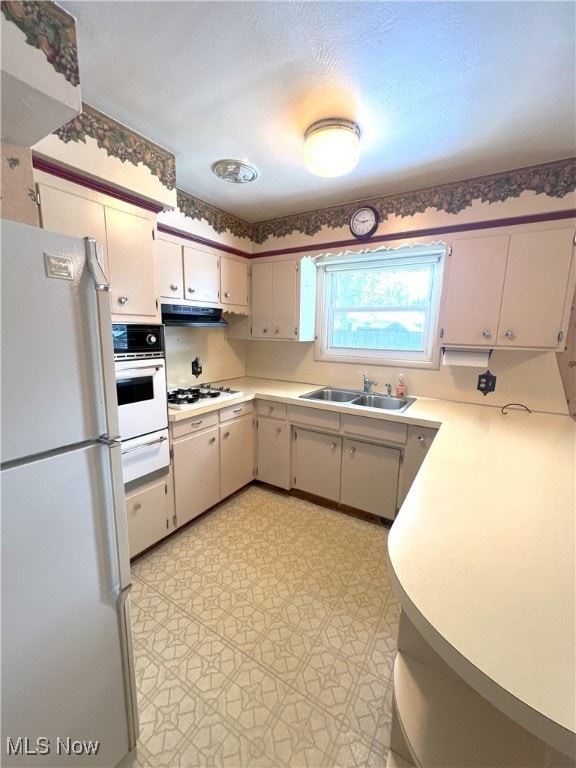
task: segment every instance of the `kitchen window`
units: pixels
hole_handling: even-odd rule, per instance
[[[333,254],[317,257],[319,293],[319,308],[316,358],[325,361],[428,367],[438,367],[437,326],[445,248],[444,243],[432,246],[404,246],[393,249],[382,248],[372,252]]]

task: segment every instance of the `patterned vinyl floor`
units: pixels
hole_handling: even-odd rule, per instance
[[[390,730],[392,689],[391,677],[400,609],[391,589],[386,560],[387,529],[256,485],[248,487],[133,564],[132,616],[141,731],[136,766],[176,768],[210,766],[290,768],[311,767],[386,766]]]

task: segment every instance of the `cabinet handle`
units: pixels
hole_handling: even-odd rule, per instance
[[[225,432],[223,436],[225,440],[226,439],[228,438],[230,433],[229,432],[228,430],[227,432]]]
[[[209,444],[214,444],[216,440],[216,439],[217,438],[213,437],[209,440]]]
[[[350,450],[350,454],[353,455],[355,454],[356,450],[356,448],[355,447],[351,447]]]
[[[425,438],[423,434],[422,436],[421,434],[417,436],[417,438],[420,443],[424,443],[425,442]]]
[[[203,420],[198,420],[200,421],[191,422],[190,426],[193,427],[200,426],[203,422]]]
[[[174,284],[172,284],[171,283],[170,288],[173,291],[177,291],[178,289],[178,285]]]
[[[337,446],[337,444],[333,442],[330,446],[331,450],[335,450]]]
[[[119,298],[118,296],[118,302],[120,305],[124,305],[127,304],[128,300],[128,297],[124,296],[120,296]]]
[[[133,508],[133,511],[136,512],[140,510],[142,506],[139,502],[135,504]]]
[[[230,292],[225,292],[224,295],[224,297],[229,298],[230,296]]]
[[[189,293],[194,293],[195,291],[195,289],[190,287],[188,287],[187,290]]]
[[[233,413],[241,413],[243,409],[241,406],[240,408],[234,409],[233,408]]]
[[[490,331],[486,329],[485,328],[482,332],[482,336],[487,339],[490,339],[491,337],[492,336]]]
[[[276,433],[279,434],[282,432],[282,426],[281,428],[280,426],[276,428]]]
[[[515,339],[515,335],[513,331],[512,330],[508,330],[505,334],[505,337],[510,340],[511,340]]]
[[[263,329],[263,333],[267,333],[268,329],[266,327],[264,328]]]
[[[275,409],[274,406],[269,406],[269,413],[271,414],[274,410]]]
[[[278,334],[279,333],[279,329],[277,326],[274,330],[274,334]]]

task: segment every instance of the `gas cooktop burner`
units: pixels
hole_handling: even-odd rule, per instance
[[[197,386],[178,388],[167,391],[168,407],[178,409],[184,409],[207,404],[206,400],[224,397],[222,398],[238,397],[242,396],[242,392],[231,390],[230,387],[213,387],[209,384],[201,384]]]

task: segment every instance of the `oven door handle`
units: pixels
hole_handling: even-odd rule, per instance
[[[116,379],[123,378],[127,375],[131,376],[135,373],[144,375],[147,372],[151,371],[156,372],[162,370],[163,366],[159,365],[154,366],[150,366],[138,368],[124,369],[116,371]]]
[[[146,443],[136,446],[122,450],[122,455],[148,447],[164,442],[169,439],[163,435],[162,437]]]

